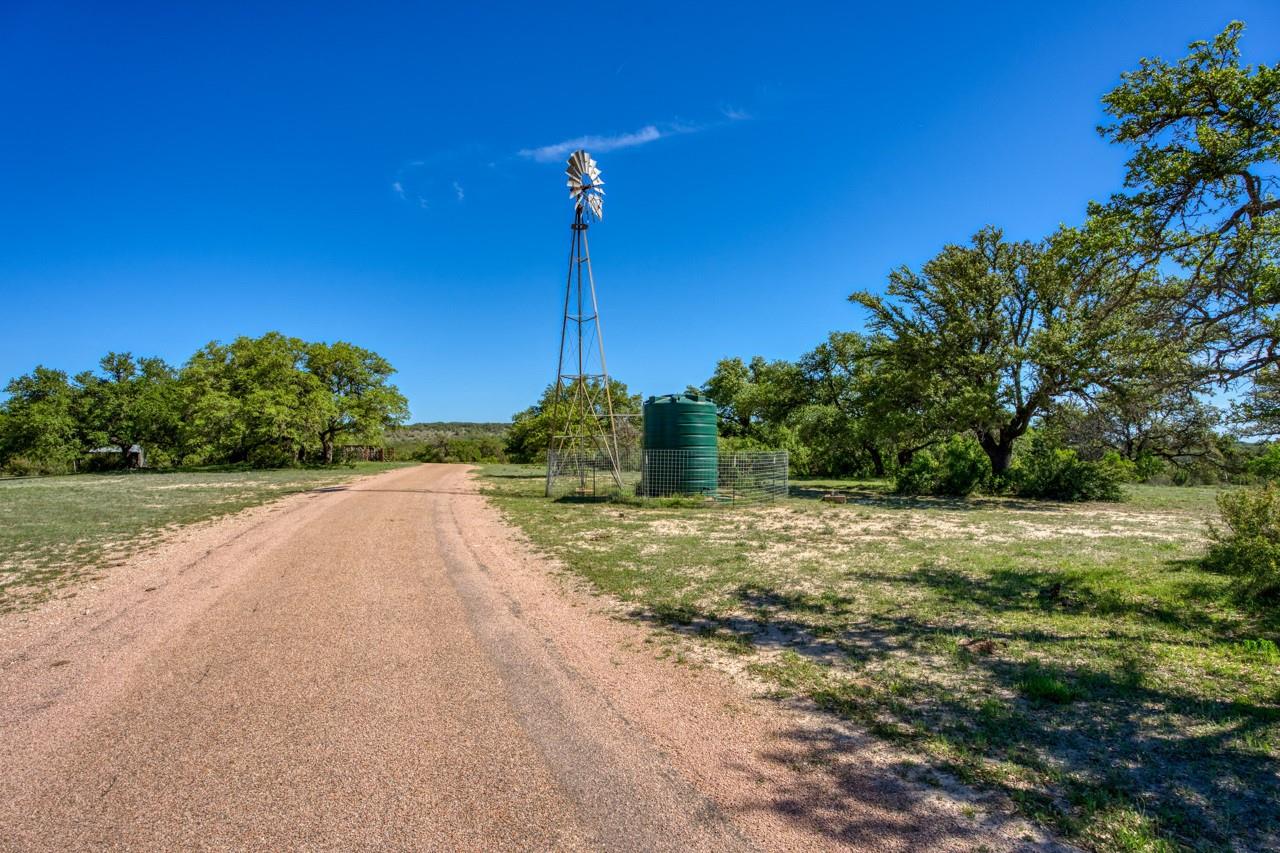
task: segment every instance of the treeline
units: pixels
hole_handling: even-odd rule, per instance
[[[556,406],[556,387],[554,383],[547,386],[535,404],[514,414],[504,441],[505,454],[510,461],[520,463],[540,462],[545,460],[553,428],[561,432],[584,432],[580,421],[566,425],[562,419],[567,416],[582,417],[582,412],[562,398]],[[642,400],[640,395],[630,393],[624,382],[610,378],[609,391],[614,417],[614,429],[620,451],[626,456],[633,455],[640,448]],[[604,390],[599,380],[590,380],[592,397]]]
[[[11,474],[53,473],[144,464],[153,467],[216,464],[246,464],[260,467],[333,462],[336,447],[352,444],[380,444],[385,430],[407,418],[407,400],[389,380],[395,369],[378,354],[346,342],[327,343],[309,342],[272,332],[257,338],[241,337],[229,343],[210,342],[178,368],[158,358],[138,358],[129,353],[107,353],[95,369],[73,375],[41,366],[5,385],[8,398],[0,407],[0,468]]]
[[[1280,65],[1244,66],[1237,45],[1244,26],[1234,22],[1212,41],[1192,43],[1189,55],[1175,64],[1148,58],[1102,100],[1110,122],[1099,129],[1104,138],[1132,149],[1124,187],[1105,202],[1090,204],[1081,226],[1061,228],[1040,240],[1009,240],[998,227],[986,227],[964,242],[946,246],[918,269],[894,269],[882,294],[859,290],[849,297],[866,315],[862,333],[836,333],[795,362],[723,360],[702,390],[719,404],[729,442],[787,448],[799,473],[896,476],[901,491],[961,493],[988,487],[1047,498],[1117,498],[1119,480],[1166,477],[1175,482],[1212,481],[1268,472],[1280,458],[1273,448],[1251,462],[1256,446],[1241,441],[1280,435],[1280,201],[1276,195],[1280,155]],[[1210,404],[1214,393],[1233,400],[1225,411]]]
[[[507,463],[506,438],[510,425],[501,423],[437,422],[405,425],[388,431],[384,445],[394,452],[395,458],[429,462],[464,463]]]

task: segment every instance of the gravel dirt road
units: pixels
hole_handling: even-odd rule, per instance
[[[655,656],[645,628],[575,586],[527,548],[484,501],[464,467],[423,465],[304,495],[184,531],[65,599],[0,618],[0,849],[421,850],[749,850],[753,849],[992,850],[1054,846],[1001,805],[951,786],[911,781],[920,769],[910,759],[821,716],[763,699],[715,668],[680,666]]]

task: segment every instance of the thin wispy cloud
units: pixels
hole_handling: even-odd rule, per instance
[[[547,145],[522,149],[517,152],[518,156],[540,162],[553,162],[563,159],[575,150],[585,149],[595,154],[645,145],[668,137],[696,133],[729,123],[754,119],[753,115],[739,107],[724,105],[718,109],[723,119],[711,122],[693,123],[674,121],[661,124],[648,124],[633,132],[610,135],[589,134]]]
[[[694,122],[675,120],[645,124],[634,131],[614,134],[588,134],[550,144],[527,148],[493,159],[491,149],[477,145],[438,152],[427,157],[407,161],[398,169],[390,186],[397,197],[404,202],[428,211],[447,211],[455,205],[472,204],[477,198],[483,206],[486,183],[492,181],[499,168],[516,159],[544,163],[562,162],[574,150],[585,149],[596,155],[619,150],[644,146],[669,137],[696,134],[756,117],[734,105],[722,104],[718,109],[719,114],[707,120]],[[480,193],[470,202],[466,202],[467,190],[463,182]]]
[[[579,149],[588,149],[594,154],[643,145],[671,135],[691,132],[687,129],[670,128],[662,131],[655,125],[650,124],[636,131],[611,136],[601,135],[587,135],[539,147],[523,149],[518,152],[520,156],[540,162],[556,161]]]

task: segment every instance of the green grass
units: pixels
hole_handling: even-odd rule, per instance
[[[783,695],[800,695],[932,760],[972,784],[1003,791],[1029,815],[1084,846],[1099,850],[1254,849],[1276,847],[1280,806],[1280,667],[1273,656],[1280,623],[1236,607],[1225,578],[1199,569],[1206,523],[1215,513],[1215,489],[1131,486],[1126,503],[1073,505],[979,496],[967,500],[894,497],[885,483],[818,480],[793,482],[792,498],[767,507],[654,506],[637,500],[584,504],[542,499],[540,470],[506,465],[482,473],[493,500],[538,546],[603,591],[631,605],[633,615],[713,656],[730,655]],[[842,506],[817,500],[832,488],[849,496]]]
[[[120,562],[174,527],[215,518],[301,491],[338,484],[357,475],[384,470],[404,463],[357,463],[349,466],[275,470],[207,469],[173,472],[129,472],[12,479],[0,479],[0,613],[25,608],[72,587],[77,581]]]

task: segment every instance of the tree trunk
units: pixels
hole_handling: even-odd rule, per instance
[[[993,474],[998,476],[1004,474],[1010,466],[1012,459],[1014,441],[1016,437],[1007,435],[1004,430],[989,430],[978,434],[979,443],[988,456],[991,463]]]
[[[897,451],[897,463],[899,467],[904,467],[910,464],[914,456],[914,449],[908,449],[901,449]]]
[[[322,436],[322,441],[323,455],[325,464],[332,464],[334,459],[334,439],[332,435],[327,434]]]
[[[877,478],[886,476],[886,471],[883,456],[879,449],[874,445],[866,445],[865,447],[873,464],[874,470],[874,474]]]

